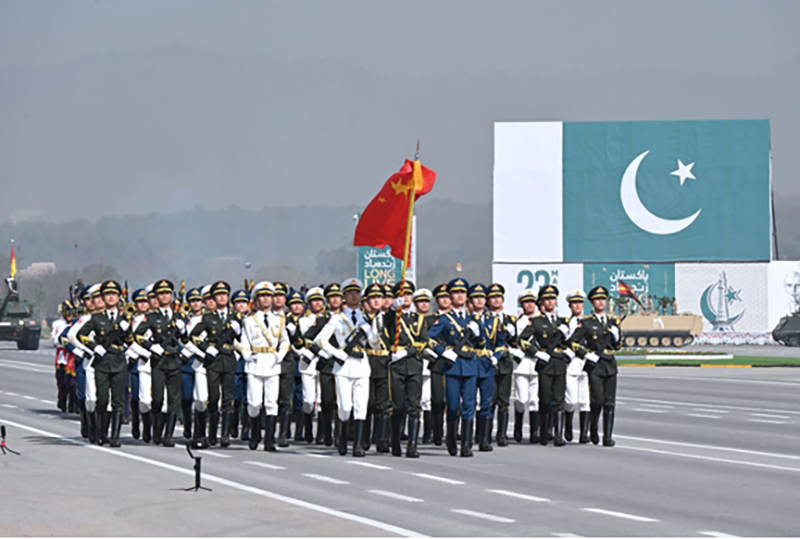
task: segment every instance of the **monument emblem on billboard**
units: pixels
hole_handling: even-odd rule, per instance
[[[728,285],[726,273],[722,272],[717,282],[710,285],[705,289],[701,297],[700,305],[702,314],[712,325],[712,332],[728,332],[735,331],[734,324],[742,318],[745,313],[743,306],[738,313],[732,315],[732,308],[737,302],[742,303],[740,295],[741,289],[737,290]]]

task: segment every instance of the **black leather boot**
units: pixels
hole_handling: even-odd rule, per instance
[[[579,443],[584,444],[589,443],[590,439],[588,434],[589,426],[589,412],[581,411],[579,414],[579,424],[580,430]]]
[[[138,403],[134,401],[131,406],[131,433],[133,438],[138,440],[141,436],[140,423],[140,414],[138,406]]]
[[[104,409],[102,416],[102,444],[110,444],[110,435],[111,413]]]
[[[509,418],[509,414],[508,410],[498,411],[498,429],[496,438],[498,447],[503,447],[508,446],[507,430],[508,426]]]
[[[430,411],[423,411],[423,431],[422,444],[431,444],[433,437],[433,432],[432,415]]]
[[[249,442],[251,435],[251,423],[249,415],[242,418],[242,424],[240,440]],[[246,412],[246,409],[242,411]],[[259,418],[260,420],[260,413]],[[259,438],[260,441],[260,435]]]
[[[547,409],[540,413],[539,430],[539,445],[547,445],[548,441],[549,429],[549,424],[551,420],[551,413],[549,409]]]
[[[196,449],[207,449],[209,446],[209,442],[206,433],[206,412],[195,411],[195,424],[193,434],[194,435],[192,447]]]
[[[122,416],[121,412],[114,411],[116,412],[112,412],[111,419],[111,424],[110,447],[120,447],[120,432],[122,424]]]
[[[398,413],[394,413],[391,417],[391,451],[392,455],[398,457],[402,456],[401,440],[402,420],[402,414]]]
[[[443,442],[444,434],[444,413],[432,413],[433,427],[433,444],[436,446],[441,446]]]
[[[330,414],[323,414],[323,425],[324,429],[323,432],[324,438],[323,442],[326,447],[331,447],[333,444],[333,420]]]
[[[486,420],[485,416],[477,415],[475,422],[476,426],[474,433],[473,443],[477,442],[482,444],[484,432],[484,424]]]
[[[264,445],[264,451],[275,452],[277,451],[275,443],[275,433],[277,420],[277,416],[273,415],[266,415],[265,420]]]
[[[192,440],[192,429],[193,425],[192,410],[192,401],[182,401],[183,427],[183,438],[187,440]]]
[[[571,442],[573,441],[573,412],[564,412],[564,434],[563,436],[566,441]]]
[[[222,419],[221,434],[220,443],[220,447],[230,447],[230,440],[231,426],[233,418],[233,414],[230,412],[223,412]]]
[[[289,445],[288,438],[290,418],[290,409],[283,407],[279,412],[279,424],[278,447],[288,447]]]
[[[256,450],[260,442],[260,422],[261,418],[260,413],[255,417],[250,417],[248,422],[249,424],[250,435],[248,441],[248,446],[250,450]]]
[[[234,439],[239,437],[239,425],[241,414],[242,401],[234,401],[233,412],[230,420],[229,431],[229,437]]]
[[[368,412],[364,427],[364,439],[362,440],[363,446],[365,451],[368,451],[372,442],[372,437],[377,430],[376,428],[373,432],[372,428],[373,422],[377,420],[377,416],[370,412]]]
[[[387,438],[387,424],[389,419],[388,415],[380,414],[376,416],[375,432],[376,436],[376,451],[379,453],[389,453],[389,444]]]
[[[152,412],[141,413],[141,417],[143,425],[142,436],[142,440],[146,443],[150,443],[152,440]]]
[[[337,448],[340,455],[344,457],[347,453],[348,445],[348,438],[347,434],[348,430],[348,422],[338,421],[339,428],[337,429],[338,433]]]
[[[164,441],[162,437],[163,429],[164,415],[159,411],[152,410],[151,415],[153,419],[153,440],[154,444],[160,444]]]
[[[447,427],[446,442],[448,453],[452,456],[456,456],[458,453],[457,440],[457,436],[458,420],[454,421],[447,421]]]
[[[496,407],[492,407],[492,415],[487,417],[486,438],[490,445],[495,440],[494,435],[494,418],[497,417]]]
[[[303,421],[304,425],[303,427],[304,439],[306,443],[310,444],[314,443],[315,439],[313,433],[313,414],[309,413],[303,413]]]
[[[564,419],[565,413],[562,409],[554,412],[555,419],[554,424],[554,446],[560,447],[566,445],[566,441],[564,438]]]
[[[85,439],[89,438],[88,419],[88,414],[85,409],[83,405],[83,400],[79,403],[80,429],[81,437]]]
[[[462,430],[461,434],[462,440],[461,453],[461,457],[472,457],[473,455],[472,445],[473,441],[474,425],[474,420],[462,420]]]
[[[163,447],[174,447],[175,445],[173,438],[174,434],[175,427],[177,422],[177,415],[173,412],[169,412],[166,414],[165,429],[163,440]]]
[[[365,420],[355,420],[354,434],[353,445],[353,457],[363,457],[367,454],[364,448],[364,441],[363,439],[365,435],[364,431],[365,427]]]
[[[86,412],[87,437],[89,442],[93,444],[97,442],[97,417],[96,412]]]
[[[324,445],[325,439],[325,429],[324,414],[318,409],[317,416],[316,445]]]
[[[514,434],[514,438],[517,443],[521,443],[523,438],[523,430],[524,416],[524,412],[515,411]]]
[[[615,442],[612,437],[613,431],[615,409],[607,406],[603,410],[603,446],[607,447],[611,447],[615,446]]]
[[[539,442],[539,420],[540,416],[538,411],[529,411],[529,441],[531,444],[535,444]]]
[[[408,422],[408,434],[409,438],[406,453],[406,457],[411,458],[419,458],[420,455],[418,449],[418,441],[420,422],[419,417],[409,417]]]
[[[599,428],[600,408],[592,408],[590,412],[590,439],[591,443],[595,445],[599,444],[600,439],[599,438],[598,428]]]
[[[109,443],[107,432],[109,420],[108,417],[108,412],[105,410],[95,410],[95,422],[96,426],[95,443],[102,446],[103,445]]]
[[[401,441],[408,441],[407,426],[408,416],[406,412],[403,412],[403,419],[401,433]]]
[[[304,415],[301,409],[295,409],[294,412],[295,431],[294,442],[300,442],[305,441],[305,424]]]
[[[218,445],[217,431],[219,424],[219,411],[208,411],[208,431],[209,433],[208,438],[210,446],[214,446]]]
[[[493,451],[493,447],[491,443],[490,432],[493,418],[490,416],[484,416],[484,420],[482,424],[482,430],[480,430],[478,434],[479,438],[478,442],[479,444],[479,451],[484,452],[489,452]]]

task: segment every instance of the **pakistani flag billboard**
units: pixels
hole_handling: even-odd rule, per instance
[[[726,121],[497,123],[495,129],[494,214],[494,262],[610,262],[713,261],[766,261],[771,259],[770,148],[769,122],[765,120],[734,120]]]

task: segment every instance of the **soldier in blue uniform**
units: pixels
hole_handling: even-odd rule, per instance
[[[456,435],[460,408],[462,424],[461,443],[461,457],[471,457],[477,389],[478,367],[473,347],[474,343],[480,342],[483,335],[480,324],[471,319],[466,307],[469,283],[460,277],[448,282],[448,291],[452,304],[450,312],[441,315],[430,329],[429,338],[436,342],[435,353],[447,362],[444,368],[447,409],[447,446],[450,456],[458,454]]]
[[[235,438],[239,437],[239,423],[242,422],[242,440],[249,440],[249,430],[250,422],[242,417],[243,413],[243,402],[245,401],[247,393],[247,376],[245,372],[245,360],[241,355],[237,353],[237,366],[234,385],[234,409],[231,424],[231,430],[230,434],[231,438]],[[241,289],[234,292],[231,296],[231,303],[236,313],[242,318],[248,316],[250,312],[250,294],[246,291]]]
[[[191,355],[184,355],[181,359],[183,364],[181,369],[182,385],[182,400],[181,405],[184,429],[183,435],[185,439],[190,440],[193,438],[193,408],[194,398],[195,372],[192,364]],[[191,302],[198,302],[202,301],[202,292],[197,288],[192,288],[187,291],[185,301],[191,305]]]

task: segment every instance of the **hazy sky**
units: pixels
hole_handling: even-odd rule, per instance
[[[435,196],[469,202],[487,201],[491,195],[492,121],[551,119],[578,120],[730,118],[768,118],[772,121],[777,189],[799,193],[800,160],[795,151],[800,60],[800,1],[695,1],[630,2],[440,1],[411,2],[339,1],[4,1],[0,2],[0,161],[4,195],[0,201],[0,220],[19,210],[42,211],[58,221],[69,217],[68,208],[90,201],[83,214],[91,218],[116,211],[141,212],[206,207],[360,203],[366,201],[410,153],[417,136],[423,139],[425,161],[441,173]],[[104,194],[125,198],[120,210]]]

